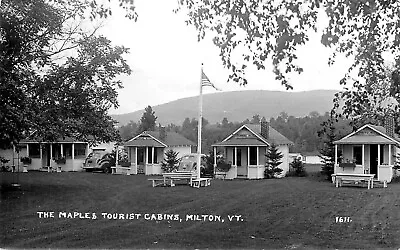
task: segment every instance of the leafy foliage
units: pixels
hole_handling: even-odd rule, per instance
[[[27,164],[31,164],[32,163],[32,159],[29,157],[21,157],[21,159],[20,159],[22,163]]]
[[[58,157],[52,159],[58,164],[65,164],[66,162],[66,157],[65,156],[62,156]]]
[[[179,166],[179,164],[181,160],[178,156],[179,153],[174,151],[175,150],[169,149],[171,150],[166,151],[164,160],[161,163],[161,167],[164,172],[172,172],[177,170]]]
[[[304,167],[304,165],[302,161],[300,159],[296,158],[290,163],[290,167],[295,170],[293,171],[289,171],[287,174],[287,176],[292,176],[303,177],[307,176],[307,173]]]
[[[119,128],[119,132],[122,140],[125,141],[126,141],[133,138],[137,133],[139,126],[137,123],[131,120],[129,123],[120,127]]]
[[[111,7],[100,3],[96,0],[87,1],[71,0],[33,0],[17,1],[5,0],[0,6],[1,17],[0,34],[1,38],[0,43],[0,111],[0,147],[4,148],[28,136],[32,136],[41,141],[54,141],[63,137],[71,137],[77,140],[86,140],[92,143],[103,141],[117,140],[119,136],[114,127],[115,121],[107,114],[109,107],[118,107],[117,96],[117,89],[122,87],[121,82],[114,79],[121,74],[130,74],[131,70],[122,57],[129,50],[123,47],[112,46],[111,42],[104,37],[95,35],[96,29],[89,31],[80,25],[88,19],[104,18],[111,14]],[[128,7],[125,0],[121,0],[122,7],[127,9],[127,16],[136,19],[134,8]]]
[[[332,111],[330,118],[322,123],[321,126],[322,127],[319,133],[320,138],[323,140],[324,144],[320,151],[320,157],[322,161],[323,165],[321,169],[321,173],[326,176],[327,180],[331,180],[331,176],[334,172],[335,156],[335,147],[334,142],[337,138],[335,124],[335,122]],[[338,153],[338,158],[340,155],[338,151]]]
[[[224,65],[232,71],[230,78],[242,84],[248,83],[244,77],[245,69],[250,62],[259,69],[265,69],[269,62],[267,58],[272,60],[276,77],[287,89],[292,88],[286,76],[293,72],[301,73],[303,69],[297,65],[297,49],[308,41],[310,32],[317,32],[317,23],[327,18],[328,22],[321,36],[321,43],[327,47],[331,47],[334,51],[328,62],[329,64],[333,64],[338,53],[343,54],[347,57],[354,57],[354,61],[348,71],[358,71],[359,76],[374,82],[382,76],[384,63],[382,55],[385,51],[392,54],[396,62],[396,67],[400,66],[400,38],[397,33],[400,28],[399,6],[397,1],[381,1],[377,0],[365,1],[318,1],[238,1],[203,1],[181,0],[178,10],[183,9],[188,13],[187,23],[195,26],[198,31],[198,40],[204,39],[206,32],[214,35],[213,42],[220,50],[220,56]],[[350,80],[350,73],[343,77],[343,81]]]
[[[283,157],[283,153],[279,152],[277,145],[273,143],[268,148],[268,150],[265,156],[266,156],[266,164],[264,173],[264,177],[268,179],[273,178],[275,178],[284,170],[278,167],[282,162],[280,161]]]
[[[344,117],[352,121],[352,125],[355,129],[366,123],[382,124],[383,118],[390,112],[396,116],[397,124],[400,124],[400,37],[398,33],[400,29],[400,6],[398,2],[393,0],[389,1],[371,0],[365,1],[348,1],[344,0],[332,1],[315,0],[299,1],[282,1],[278,0],[266,1],[244,1],[238,0],[228,1],[206,1],[180,0],[178,10],[183,9],[188,13],[187,24],[193,25],[198,30],[198,40],[204,39],[206,33],[213,35],[213,41],[220,51],[220,57],[223,63],[231,72],[229,79],[244,85],[247,84],[245,73],[248,66],[252,64],[259,69],[265,69],[272,59],[273,68],[276,78],[287,89],[293,89],[289,79],[294,73],[300,73],[304,70],[298,63],[297,49],[308,42],[310,34],[316,32],[319,24],[327,21],[327,25],[323,30],[321,37],[321,44],[332,49],[332,53],[327,62],[330,66],[335,63],[337,55],[343,55],[353,61],[339,83],[344,86],[344,90],[337,93],[334,100],[334,109],[336,118]],[[396,125],[396,131],[400,133],[400,125]],[[388,60],[392,63],[388,67]]]
[[[150,105],[146,107],[144,112],[141,118],[139,126],[138,133],[140,133],[144,131],[153,131],[155,130],[157,117],[155,115],[155,110],[154,112],[152,108]]]
[[[400,154],[399,152],[396,156],[394,167],[394,169],[400,170]]]

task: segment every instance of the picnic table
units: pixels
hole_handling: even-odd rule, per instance
[[[343,182],[349,181],[354,182],[363,181],[367,181],[368,185],[368,189],[373,188],[373,179],[375,175],[376,174],[365,174],[347,173],[337,173],[332,175],[336,187],[342,186]]]
[[[193,187],[208,186],[210,185],[211,180],[208,178],[196,178],[197,176],[195,172],[187,171],[175,171],[177,172],[165,173],[162,174],[162,178],[154,179],[149,179],[149,181],[152,181],[152,186],[155,187],[160,185],[167,186],[175,186],[175,181],[186,180],[189,185]]]
[[[125,171],[127,175],[130,175],[131,173],[131,167],[118,166],[114,166],[112,167],[111,168],[112,174],[123,174]]]

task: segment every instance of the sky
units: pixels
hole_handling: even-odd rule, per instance
[[[248,84],[243,86],[233,82],[227,82],[229,71],[223,67],[217,47],[212,44],[212,35],[206,35],[205,39],[199,42],[197,40],[197,33],[194,27],[185,25],[185,13],[174,14],[172,10],[177,7],[177,0],[136,0],[135,4],[139,16],[137,22],[124,18],[124,13],[122,9],[114,8],[112,17],[105,21],[100,32],[111,40],[114,45],[122,45],[130,49],[130,53],[124,56],[132,70],[132,75],[121,77],[124,87],[119,93],[119,108],[110,110],[110,114],[119,114],[142,110],[148,105],[154,106],[182,98],[199,95],[200,74],[202,62],[204,71],[212,83],[224,91],[257,90],[265,90],[286,91],[286,88],[276,81],[272,69],[272,63],[265,70],[259,71],[254,67],[249,67],[246,73]],[[343,77],[351,61],[343,57],[338,57],[335,66],[329,67],[327,62],[332,51],[320,44],[320,33],[311,33],[309,42],[298,50],[299,64],[305,69],[301,75],[293,75],[290,80],[295,91],[304,91],[320,89],[342,89],[338,81]],[[203,88],[204,94],[217,92],[212,88]],[[325,25],[322,20],[319,24],[321,29]]]

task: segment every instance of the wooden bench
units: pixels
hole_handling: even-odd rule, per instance
[[[216,179],[218,176],[222,176],[222,179],[225,180],[227,173],[228,172],[221,172],[223,171],[218,172],[218,170],[215,174]]]
[[[190,171],[177,171],[175,172],[167,173],[163,173],[163,176],[164,180],[169,180],[169,179],[174,181],[177,180],[187,180],[189,185],[192,186],[192,182],[196,177],[196,173],[194,173]]]
[[[172,187],[176,185],[174,184],[172,179],[167,180],[163,178],[164,179],[149,179],[147,180],[152,181],[152,187],[161,186],[170,186]],[[169,185],[168,183],[169,181]]]
[[[211,184],[211,179],[209,178],[201,178],[199,179],[193,179],[192,181],[193,187],[194,187],[200,188],[202,186],[207,187],[205,186],[210,186]]]
[[[337,187],[342,186],[342,184],[351,182],[352,183],[356,183],[366,181],[368,189],[373,188],[373,179],[375,175],[373,174],[364,174],[344,173],[338,173],[336,174],[332,174],[332,177],[335,183],[336,188]]]
[[[115,167],[111,167],[112,173],[113,174],[120,174],[116,171],[119,170],[126,170],[126,174],[129,175],[130,175],[131,169],[131,167],[126,167],[119,166]]]

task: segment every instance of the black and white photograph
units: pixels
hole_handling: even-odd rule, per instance
[[[396,0],[0,0],[0,249],[400,249],[400,1]]]

